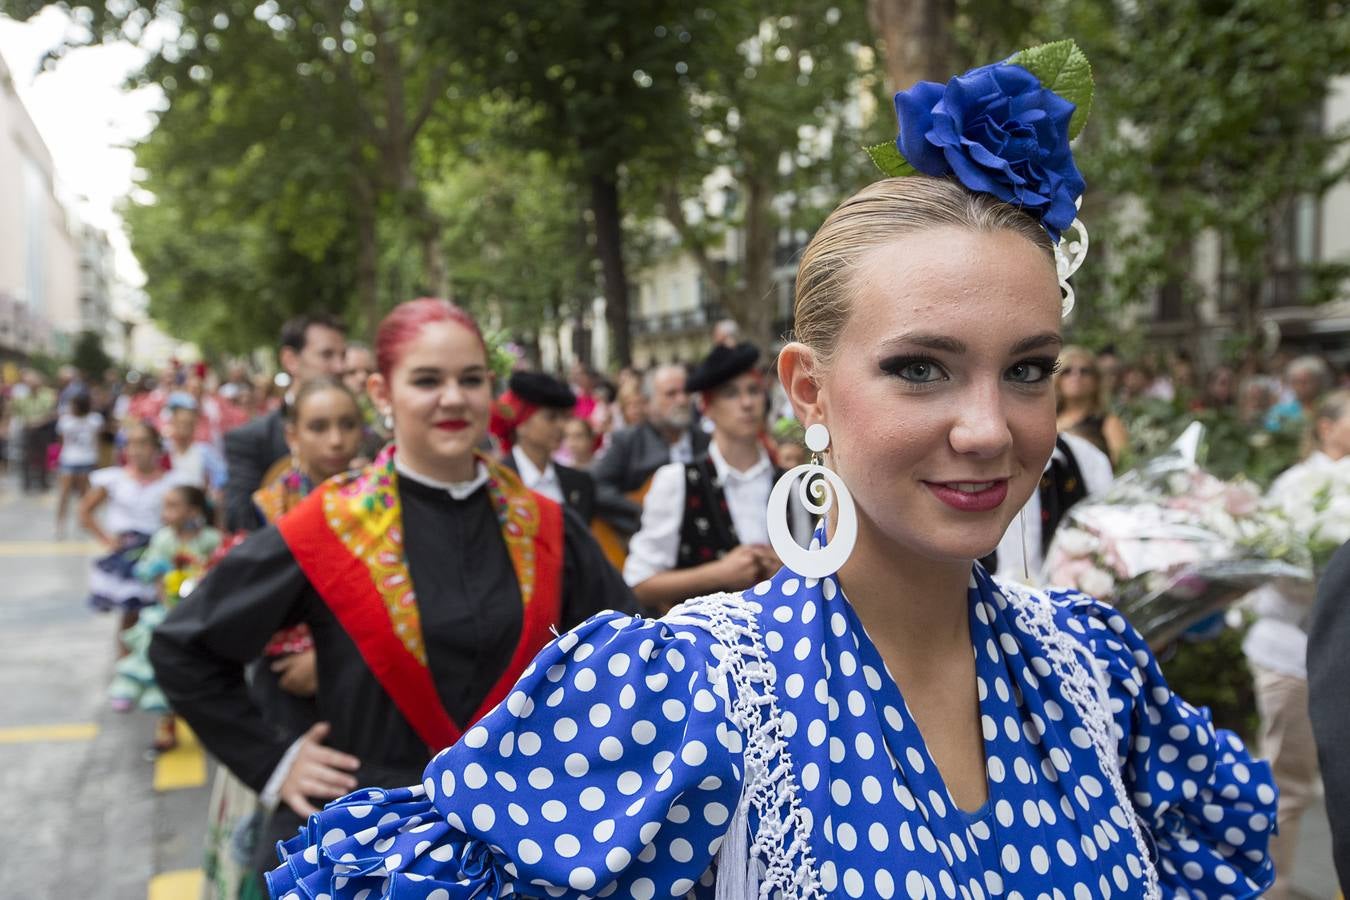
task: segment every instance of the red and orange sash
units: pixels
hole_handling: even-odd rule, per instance
[[[277,523],[282,536],[306,576],[352,638],[367,665],[409,723],[433,752],[455,743],[462,731],[444,709],[428,667],[418,608],[406,562],[393,445],[388,446],[368,468],[327,481]],[[524,610],[522,634],[508,666],[467,724],[471,725],[504,699],[527,665],[548,642],[560,619],[564,544],[561,506],[525,488],[515,473],[485,458],[489,471],[488,486],[519,584]]]

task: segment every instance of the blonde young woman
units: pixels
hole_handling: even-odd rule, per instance
[[[1118,613],[1080,594],[1030,595],[996,583],[978,566],[1034,489],[1056,439],[1052,374],[1063,338],[1054,240],[1071,224],[1082,185],[1067,145],[1072,107],[1026,67],[1004,63],[975,70],[942,85],[922,83],[896,97],[902,125],[896,149],[920,173],[880,181],[842,203],[823,224],[800,260],[796,303],[797,341],[782,349],[777,372],[822,464],[790,471],[770,495],[770,539],[786,567],[748,590],[689,600],[658,620],[603,614],[558,639],[537,658],[502,704],[431,764],[416,787],[356,792],[313,818],[269,878],[276,897],[501,897],[1069,897],[1254,896],[1271,883],[1266,847],[1275,801],[1268,768],[1169,689],[1144,641]],[[809,550],[786,538],[786,500],[804,473],[827,482],[835,503]]]
[[[1121,419],[1107,409],[1095,355],[1087,349],[1076,346],[1065,346],[1061,352],[1055,380],[1057,403],[1057,427],[1061,433],[1069,433],[1088,440],[1109,456],[1114,465],[1128,446],[1129,440],[1127,429]]]

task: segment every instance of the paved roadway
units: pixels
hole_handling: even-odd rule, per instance
[[[0,721],[0,900],[197,900],[201,884],[200,864],[208,801],[205,759],[192,741],[159,759],[148,751],[154,719],[142,713],[119,715],[110,710],[103,694],[114,658],[114,620],[90,612],[84,603],[86,566],[95,548],[76,532],[66,541],[55,541],[52,499],[20,496],[7,477],[0,485]],[[1333,900],[1337,895],[1326,817],[1320,806],[1304,820],[1296,883],[1300,900]]]
[[[0,822],[0,898],[19,900],[196,900],[200,889],[200,866],[207,807],[206,767],[201,752],[191,743],[159,758],[148,752],[154,718],[146,713],[113,714],[103,694],[114,657],[114,619],[92,613],[84,604],[86,565],[93,548],[74,527],[72,540],[54,541],[52,497],[21,497],[7,477],[0,484],[0,708],[0,796],[5,800]]]

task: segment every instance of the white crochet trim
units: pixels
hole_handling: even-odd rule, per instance
[[[1161,893],[1146,834],[1123,782],[1106,678],[1095,657],[1082,642],[1058,626],[1054,620],[1052,601],[1044,594],[1016,584],[997,582],[994,587],[1001,590],[1014,609],[1019,625],[1038,640],[1045,649],[1049,664],[1061,679],[1065,698],[1071,703],[1092,739],[1101,769],[1113,789],[1117,803],[1135,840],[1144,874],[1146,900],[1159,900]],[[1090,676],[1084,665],[1084,658],[1093,672]]]
[[[736,693],[729,718],[745,737],[743,787],[738,807],[718,856],[716,900],[747,900],[752,897],[794,900],[825,900],[811,851],[809,833],[775,695],[776,671],[762,642],[757,621],[762,606],[740,594],[721,593],[684,601],[663,618],[666,623],[703,628],[718,640],[721,651],[714,678],[729,677]],[[759,820],[752,837],[748,832],[752,812]]]

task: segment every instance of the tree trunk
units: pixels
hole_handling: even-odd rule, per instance
[[[774,325],[778,310],[777,286],[774,279],[777,221],[772,206],[774,194],[770,184],[754,178],[747,178],[740,183],[745,192],[744,255],[742,262],[742,281],[737,290],[728,295],[728,312],[736,319],[745,337],[767,352],[773,347],[780,335],[775,334]]]
[[[423,208],[418,228],[423,264],[423,275],[429,295],[453,301],[452,290],[448,274],[448,270],[443,248],[441,244],[439,223],[435,221],[429,211]]]
[[[359,205],[357,220],[358,245],[357,252],[357,287],[367,340],[373,344],[376,329],[380,319],[378,280],[378,242],[375,212],[374,207],[364,202]]]
[[[601,265],[609,338],[610,362],[624,368],[631,364],[628,288],[622,252],[621,213],[616,171],[611,171],[590,175],[590,201],[596,245],[595,250]]]
[[[955,11],[955,0],[868,0],[868,16],[874,32],[882,47],[889,88],[892,92],[907,89],[919,80],[945,81],[952,73],[952,34]]]

